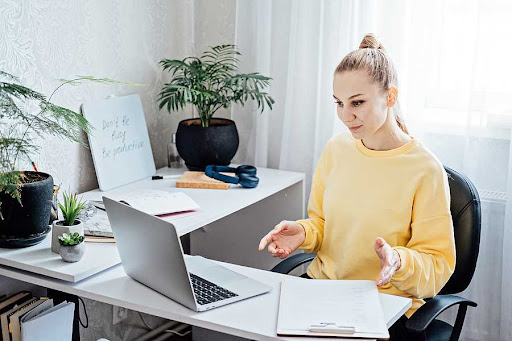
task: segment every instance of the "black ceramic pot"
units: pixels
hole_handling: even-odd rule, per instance
[[[207,165],[229,165],[232,159],[236,153],[239,145],[239,138],[236,126],[234,121],[228,119],[218,118],[212,118],[208,127],[202,127],[199,119],[189,119],[183,120],[179,123],[176,135],[176,146],[188,169],[196,171],[203,171]]]
[[[46,236],[50,230],[49,224],[52,196],[53,198],[53,179],[49,174],[38,172],[39,173],[26,171],[25,174],[30,175],[38,174],[45,179],[30,183],[24,183],[21,188],[21,195],[22,207],[17,200],[4,193],[0,193],[1,208],[4,219],[0,219],[0,247],[5,248],[14,248],[30,246],[40,243]]]

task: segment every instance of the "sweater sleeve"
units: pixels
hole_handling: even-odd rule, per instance
[[[411,238],[405,247],[393,247],[399,254],[401,261],[401,266],[391,279],[391,283],[397,288],[418,298],[434,297],[448,281],[455,268],[455,247],[453,225],[450,209],[450,191],[446,172],[441,164],[435,164],[421,179],[414,198],[411,223]]]
[[[320,157],[313,176],[312,185],[308,205],[308,218],[296,221],[305,228],[306,238],[300,249],[303,249],[307,252],[317,252],[322,245],[324,233],[324,222],[325,222],[323,210],[323,198],[325,186],[327,147],[322,153]]]

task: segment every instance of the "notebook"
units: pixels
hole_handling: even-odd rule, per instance
[[[277,335],[304,336],[321,336],[355,338],[390,338],[381,306],[376,285],[374,281],[358,280],[313,280],[290,276],[281,283],[281,288],[277,329]]]
[[[119,193],[108,195],[112,199],[129,205],[134,208],[149,214],[163,216],[161,215],[175,214],[184,217],[195,213],[200,207],[197,203],[186,194],[182,192],[171,192],[160,190],[143,190],[138,192],[126,193]],[[98,208],[97,213],[93,216],[84,222],[84,234],[89,236],[102,237],[107,237],[114,238],[103,203],[100,201],[90,201],[94,206]],[[108,240],[97,240],[97,242],[108,242]]]
[[[21,326],[21,341],[31,341],[35,340],[42,341],[68,341],[72,339],[74,310],[75,306],[73,302],[68,302],[64,301],[56,306],[29,316],[20,320]]]
[[[111,195],[110,198],[128,205],[147,214],[156,215],[161,215],[180,212],[195,210],[199,209],[199,205],[187,195],[182,192],[174,192],[159,190],[143,190],[132,193],[127,193],[120,195]]]

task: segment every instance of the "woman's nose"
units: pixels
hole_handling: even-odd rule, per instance
[[[338,108],[338,116],[343,123],[354,121],[355,117],[351,111],[344,108]]]

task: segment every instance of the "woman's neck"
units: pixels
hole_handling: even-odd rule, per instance
[[[402,131],[395,123],[393,128],[385,130],[380,130],[371,136],[365,137],[361,141],[366,148],[373,150],[380,151],[384,151],[398,148],[412,140],[411,136]]]

